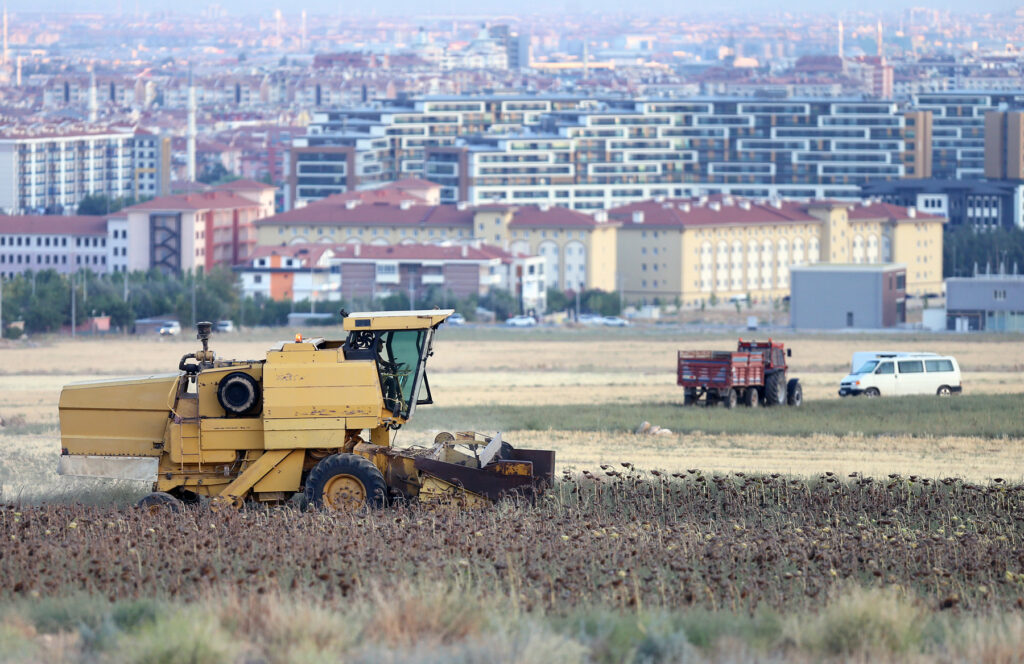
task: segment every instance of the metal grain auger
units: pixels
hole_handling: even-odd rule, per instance
[[[439,433],[431,447],[392,448],[392,433],[411,418],[417,406],[432,403],[426,368],[435,332],[453,310],[343,313],[344,340],[297,339],[272,347],[261,361],[220,360],[208,346],[211,323],[197,324],[201,350],[183,356],[176,373],[70,384],[63,388],[59,402],[62,449],[58,470],[62,475],[153,481],[153,491],[139,503],[151,506],[211,497],[213,506],[239,505],[246,500],[279,503],[302,491],[309,505],[339,510],[382,505],[394,498],[481,507],[511,493],[532,497],[553,481],[554,451],[517,449],[495,437],[472,433]]]

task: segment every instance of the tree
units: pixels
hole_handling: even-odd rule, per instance
[[[495,312],[497,320],[504,320],[519,313],[519,304],[515,296],[507,290],[499,289],[491,289],[486,295],[480,298],[480,306]]]
[[[100,194],[91,194],[84,197],[80,202],[77,209],[77,214],[82,215],[101,215],[108,214],[119,211],[124,208],[135,204],[137,200],[131,197],[113,198]]]
[[[572,301],[567,294],[554,288],[547,289],[547,309],[550,311],[564,311],[569,309],[572,305]]]
[[[943,276],[972,276],[976,266],[981,273],[988,269],[996,273],[1002,265],[1007,272],[1012,272],[1015,262],[1019,269],[1024,267],[1024,229],[998,229],[990,231],[979,231],[970,226],[960,226],[947,230],[944,237],[943,256]]]
[[[198,181],[205,184],[214,184],[226,182],[236,178],[221,162],[217,161],[213,165],[206,168],[197,178]]]

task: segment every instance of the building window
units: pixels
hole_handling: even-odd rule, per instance
[[[253,278],[253,282],[254,284],[258,284],[262,283],[262,275],[254,275]]]

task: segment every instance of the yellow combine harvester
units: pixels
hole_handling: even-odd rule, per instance
[[[240,505],[245,499],[278,503],[301,491],[309,505],[340,510],[379,505],[400,498],[474,506],[486,505],[506,494],[535,495],[553,480],[554,451],[514,449],[500,438],[471,433],[440,433],[429,447],[399,449],[391,446],[393,433],[411,418],[417,405],[432,403],[426,369],[435,332],[452,310],[343,313],[344,340],[296,339],[271,348],[263,360],[219,360],[208,346],[211,323],[197,324],[202,349],[181,358],[177,373],[72,384],[63,388],[60,401],[62,452],[57,472],[66,475],[152,481],[155,489],[139,503],[152,506],[211,497],[214,505]]]

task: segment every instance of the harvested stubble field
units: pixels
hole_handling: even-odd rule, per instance
[[[171,371],[195,341],[119,339],[0,346],[0,480],[8,507],[0,511],[0,661],[470,661],[811,661],[829,657],[879,660],[1022,661],[1018,646],[1024,638],[1023,516],[1024,346],[1014,337],[784,336],[808,400],[803,409],[684,409],[674,379],[676,349],[730,348],[735,337],[638,327],[630,330],[441,330],[430,369],[435,405],[419,409],[414,424],[398,433],[398,445],[426,442],[439,429],[501,430],[516,445],[554,448],[568,474],[538,505],[503,504],[490,511],[459,514],[411,506],[349,516],[300,513],[289,507],[217,515],[204,510],[152,516],[127,507],[146,489],[137,485],[62,481],[53,472],[59,447],[55,410],[61,384],[80,379]],[[967,394],[953,399],[839,400],[834,391],[854,349],[947,351],[959,357]],[[214,348],[223,356],[259,358],[280,332],[214,338]],[[671,429],[670,436],[632,433],[643,420]]]

